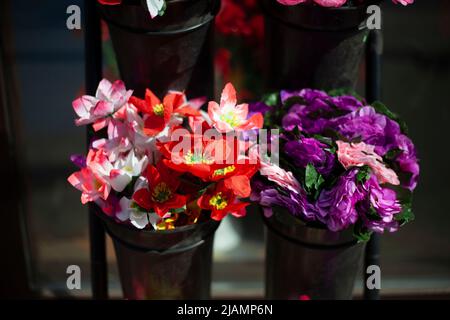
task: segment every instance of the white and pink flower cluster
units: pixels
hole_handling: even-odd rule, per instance
[[[209,103],[208,113],[198,110],[207,100],[202,98],[188,101],[183,92],[170,91],[162,101],[147,89],[144,100],[132,95],[132,91],[126,89],[122,80],[111,83],[105,79],[100,82],[95,96],[84,95],[73,102],[73,107],[79,118],[75,120],[76,125],[92,125],[96,137],[90,142],[87,156],[73,156],[72,161],[81,169],[69,176],[68,181],[81,192],[81,203],[95,202],[109,216],[122,221],[128,221],[141,230],[151,223],[153,228],[169,219],[174,220],[178,213],[190,213],[193,222],[202,210],[211,210],[211,218],[219,220],[229,213],[241,212],[247,203],[238,201],[238,197],[245,198],[250,195],[250,179],[257,170],[257,164],[230,163],[205,156],[208,150],[217,156],[222,154],[233,160],[227,152],[212,150],[216,146],[229,147],[224,138],[229,134],[246,131],[252,131],[262,127],[264,117],[259,113],[249,115],[247,104],[237,104],[236,91],[230,83],[226,85],[219,104],[213,101]],[[208,131],[213,131],[217,140],[208,140]],[[198,141],[207,145],[205,149],[198,150]],[[198,126],[199,132],[193,129],[193,124]],[[179,154],[174,151],[181,146]]]

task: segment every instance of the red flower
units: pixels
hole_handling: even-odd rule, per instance
[[[224,186],[228,189],[232,190],[235,195],[244,198],[249,197],[251,192],[250,180],[253,175],[257,172],[258,168],[258,164],[240,164],[236,163],[236,164],[227,165],[213,166],[209,180],[212,181],[218,181],[223,180]]]
[[[122,3],[122,0],[98,0],[99,3],[103,5],[118,5]]]
[[[216,141],[207,139],[201,134],[192,134],[186,130],[186,134],[179,137],[180,141],[171,141],[159,144],[159,149],[165,159],[162,160],[167,167],[179,172],[188,172],[197,177],[207,182],[213,171],[213,165],[217,162],[217,158],[222,158],[224,157],[217,152],[227,152],[223,146],[226,144],[225,140]]]
[[[222,220],[227,214],[231,214],[236,217],[242,217],[246,215],[245,207],[250,203],[238,202],[235,195],[232,190],[226,188],[223,183],[220,183],[215,186],[217,187],[211,189],[207,191],[199,198],[197,203],[199,207],[205,210],[211,211],[211,218],[218,221]]]
[[[190,116],[195,116],[199,115],[199,111],[190,106],[187,101],[185,94],[181,92],[171,92],[164,97],[163,101],[162,103],[158,97],[157,98],[151,90],[147,89],[144,100],[133,96],[130,98],[130,102],[140,111],[146,115],[144,119],[144,133],[149,136],[155,136],[163,130],[169,122],[173,113]]]
[[[177,174],[160,163],[157,168],[152,165],[149,165],[143,175],[148,179],[148,188],[138,189],[133,195],[133,200],[141,207],[147,210],[154,210],[162,218],[171,209],[176,209],[181,208],[186,205],[187,200],[187,196],[176,194],[180,181]]]

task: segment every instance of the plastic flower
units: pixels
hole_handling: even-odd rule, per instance
[[[150,165],[147,168],[144,174],[148,182],[148,187],[137,190],[133,195],[133,200],[142,208],[148,211],[155,211],[160,217],[164,217],[171,209],[178,209],[184,207],[187,201],[187,197],[176,193],[180,183],[180,181],[177,176],[176,172],[170,170],[160,163],[157,167]]]
[[[151,17],[152,18],[156,17],[157,15],[161,15],[164,11],[164,9],[166,5],[164,0],[146,0],[147,7]]]
[[[263,118],[261,114],[257,113],[253,115],[248,119],[248,104],[243,104],[237,105],[236,91],[232,84],[228,83],[223,90],[221,97],[220,105],[214,101],[210,101],[208,107],[208,114],[212,122],[212,126],[220,132],[224,133],[232,131],[257,129],[262,128],[263,122]]]
[[[139,209],[133,201],[123,196],[120,201],[120,210],[116,213],[116,217],[121,221],[125,221],[130,220],[131,224],[135,226],[135,227],[139,229],[144,229],[150,223],[155,230],[157,225],[157,224],[161,222],[162,218],[156,214],[152,212],[146,212]]]
[[[152,19],[158,15],[163,15],[164,11],[166,5],[164,0],[146,0],[146,5]],[[98,0],[99,3],[103,5],[120,5],[122,2],[122,0]]]
[[[184,94],[180,92],[171,92],[165,96],[162,102],[151,90],[147,89],[144,100],[133,96],[130,98],[130,102],[135,106],[144,114],[144,133],[148,136],[155,136],[164,130],[169,123],[173,114],[190,115],[192,116],[200,114],[199,111],[189,106]]]
[[[145,156],[141,158],[136,157],[133,150],[129,152],[126,156],[122,156],[116,161],[112,163],[108,158],[105,151],[102,149],[95,150],[91,149],[88,154],[87,159],[87,166],[94,171],[106,181],[108,182],[115,191],[119,192],[123,191],[132,180],[132,178],[141,174],[148,160]]]
[[[227,214],[231,214],[236,217],[242,217],[246,215],[245,207],[250,203],[239,202],[236,197],[232,190],[226,188],[224,184],[219,183],[216,187],[207,191],[199,198],[197,202],[198,206],[202,209],[211,211],[211,218],[218,221],[222,220]]]
[[[331,189],[322,191],[317,201],[316,207],[318,211],[317,219],[326,225],[332,231],[340,231],[345,229],[351,225],[355,224],[358,219],[358,212],[356,208],[356,204],[363,199],[364,195],[358,188],[356,180],[357,169],[353,169],[340,176],[335,186]]]
[[[380,183],[389,183],[393,185],[399,185],[400,182],[395,171],[389,168],[383,163],[383,159],[374,151],[375,147],[364,143],[364,142],[350,144],[342,141],[335,141],[338,146],[337,154],[339,161],[346,170],[352,167],[361,167],[365,165],[370,167]]]
[[[72,105],[74,110],[79,117],[75,122],[77,126],[93,123],[94,130],[97,131],[103,128],[108,124],[110,119],[109,116],[111,115],[125,105],[132,94],[131,90],[127,91],[123,82],[118,80],[111,84],[108,80],[103,79],[99,84],[95,97],[85,95],[73,101]]]
[[[82,204],[85,204],[89,202],[95,201],[100,198],[106,200],[110,192],[111,188],[107,181],[98,174],[86,166],[79,171],[74,173],[68,178],[68,182],[77,189],[82,192],[81,199]]]
[[[377,213],[382,221],[387,224],[393,222],[395,214],[400,213],[402,208],[397,198],[396,192],[394,190],[387,188],[382,188],[379,184],[375,176],[372,175],[365,184],[361,187],[367,192],[370,205],[374,208]]]
[[[285,188],[295,193],[299,193],[301,189],[301,185],[293,175],[292,172],[289,172],[274,164],[262,161],[261,163],[260,174],[283,188]]]
[[[325,144],[313,138],[300,138],[302,139],[287,142],[284,146],[284,150],[286,154],[292,159],[295,165],[305,168],[308,164],[312,164],[316,168],[319,173],[326,175],[330,173],[334,166],[335,160],[334,155],[330,152],[325,149],[330,148]]]

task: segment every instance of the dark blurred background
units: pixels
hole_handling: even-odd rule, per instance
[[[12,252],[11,257],[1,257],[13,272],[10,280],[23,285],[16,288],[19,293],[26,290],[27,284],[37,293],[47,297],[90,296],[87,210],[79,201],[80,194],[65,181],[74,169],[69,160],[71,154],[85,152],[85,129],[75,127],[71,101],[83,92],[84,72],[83,31],[71,31],[66,28],[66,8],[75,3],[83,9],[82,0],[2,1],[0,16],[5,56],[3,85],[13,91],[10,95],[13,105],[10,112],[2,112],[2,129],[15,139],[17,150],[5,150],[3,157],[15,165],[15,172],[26,179],[23,185],[5,179],[2,184],[8,198],[2,199],[2,228],[10,229],[2,232],[1,241]],[[450,117],[450,2],[446,0],[416,0],[415,4],[406,8],[388,3],[383,4],[384,55],[382,96],[385,104],[404,118],[409,125],[411,135],[418,148],[421,161],[421,177],[414,204],[416,220],[395,234],[385,234],[382,239],[382,297],[450,296],[450,174],[449,165],[450,149],[445,141],[449,137]],[[213,292],[213,297],[263,297],[263,265],[264,253],[262,224],[259,217],[251,217],[245,223],[226,221],[220,228],[216,241]],[[74,263],[82,268],[82,290],[67,291],[66,286],[66,267]],[[111,294],[120,298],[120,290],[112,247],[108,242],[109,275]],[[104,38],[105,74],[113,78],[116,71],[112,50],[105,32]],[[21,232],[8,227],[7,221],[20,221],[13,216],[18,213],[26,219]],[[362,292],[362,284],[360,280],[355,287],[357,296]],[[364,88],[363,65],[358,88]],[[7,119],[13,124],[10,129],[4,124]],[[25,259],[19,254],[25,250],[28,254]],[[25,268],[14,264],[21,262]]]

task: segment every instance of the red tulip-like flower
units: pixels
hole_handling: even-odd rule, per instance
[[[164,166],[159,163],[157,168],[152,165],[148,166],[144,174],[148,182],[148,188],[143,188],[136,191],[133,195],[133,199],[139,206],[148,211],[152,210],[157,213],[160,217],[164,217],[166,213],[168,213],[170,209],[178,209],[184,207],[187,201],[187,196],[176,194],[180,181],[177,177],[177,173]]]
[[[223,219],[227,214],[231,214],[236,217],[242,217],[246,215],[245,207],[250,203],[241,202],[237,201],[236,197],[232,190],[226,188],[223,183],[218,183],[215,188],[209,190],[202,195],[198,200],[198,204],[200,208],[211,211],[211,218],[219,221]]]

